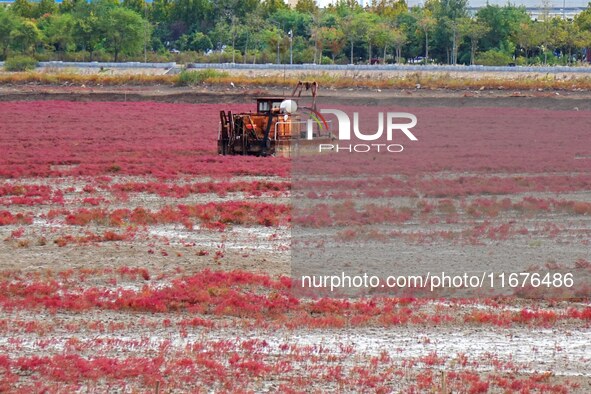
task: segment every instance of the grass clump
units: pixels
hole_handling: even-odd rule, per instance
[[[508,55],[502,51],[493,49],[479,54],[476,58],[476,64],[481,65],[487,66],[506,65],[514,63],[513,59]]]
[[[27,56],[15,56],[7,59],[4,64],[4,70],[14,72],[34,70],[37,66],[38,62],[35,58]]]
[[[193,70],[195,71],[184,70],[178,75],[177,82],[177,86],[187,86],[199,84],[205,82],[215,82],[216,80],[225,78],[229,76],[229,73],[225,71],[221,71],[214,69],[204,69],[200,70]]]

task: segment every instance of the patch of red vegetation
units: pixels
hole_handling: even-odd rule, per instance
[[[244,175],[288,175],[288,161],[283,159],[261,159],[253,157],[222,157],[217,155],[217,137],[220,105],[167,104],[146,102],[136,103],[83,102],[43,101],[39,102],[5,102],[0,107],[0,152],[0,177],[10,178],[79,175],[94,176],[108,174],[150,175],[167,179],[180,174],[213,176]]]

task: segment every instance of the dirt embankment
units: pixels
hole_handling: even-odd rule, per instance
[[[416,107],[503,107],[534,108],[560,110],[591,110],[591,91],[550,91],[546,90],[522,91],[484,89],[480,90],[418,89],[351,89],[320,89],[319,102],[326,104],[365,105],[386,105]],[[25,86],[7,86],[0,86],[0,101],[35,101],[44,100],[124,102],[151,101],[173,103],[251,103],[255,97],[272,95],[287,96],[291,94],[290,89],[284,88],[255,89],[242,87],[204,86],[197,87],[141,86],[102,87],[29,85]]]

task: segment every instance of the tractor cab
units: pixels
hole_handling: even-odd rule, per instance
[[[286,98],[270,97],[262,97],[256,99],[257,103],[257,112],[261,114],[272,112],[279,112],[280,110],[281,104]]]

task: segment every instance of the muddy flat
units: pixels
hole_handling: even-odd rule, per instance
[[[268,392],[309,391],[326,392],[507,392],[522,391],[587,393],[591,387],[589,336],[591,317],[589,294],[591,223],[591,158],[588,127],[591,116],[589,92],[541,91],[321,90],[319,101],[373,119],[375,112],[404,107],[419,117],[417,144],[405,143],[406,155],[391,159],[383,172],[370,175],[349,171],[338,158],[323,161],[319,175],[333,174],[342,189],[316,188],[309,198],[327,212],[328,231],[311,218],[292,213],[295,184],[293,161],[276,157],[219,156],[216,150],[219,110],[250,111],[256,95],[284,95],[285,90],[220,87],[81,87],[25,85],[0,87],[0,310],[0,389],[32,390],[41,383],[50,391],[143,391],[184,392],[237,391]],[[499,270],[577,271],[576,288],[567,296],[526,286],[505,296],[453,297],[449,299],[372,295],[359,299],[295,297],[293,291],[293,230],[318,232],[314,253],[349,258],[330,249],[351,238],[401,249],[399,265],[414,269],[438,259],[464,266],[492,260]],[[363,218],[380,219],[379,227],[363,228]],[[385,255],[364,255],[367,265]],[[386,236],[393,244],[380,243]]]

